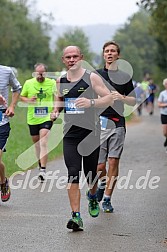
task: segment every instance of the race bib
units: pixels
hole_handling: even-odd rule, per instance
[[[100,116],[100,118],[101,130],[106,130],[107,126],[108,120],[106,117]]]
[[[48,115],[48,107],[35,107],[34,110],[34,116],[37,117],[44,117]]]
[[[65,98],[65,109],[67,114],[83,114],[84,112],[84,108],[77,108],[75,104],[76,98]]]

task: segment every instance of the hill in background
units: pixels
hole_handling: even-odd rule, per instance
[[[96,53],[99,54],[102,52],[102,47],[105,42],[112,39],[116,31],[121,28],[122,25],[116,25],[102,24],[99,24],[95,25],[90,25],[79,27],[77,28],[81,28],[85,34],[89,39],[90,47],[91,50]],[[69,29],[74,28],[76,27],[65,25],[61,25],[63,26],[54,26],[52,30],[50,35],[51,37],[51,49],[54,50],[55,48],[55,42],[59,36],[64,35],[62,34],[68,30]]]

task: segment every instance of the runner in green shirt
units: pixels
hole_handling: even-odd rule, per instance
[[[47,66],[42,63],[37,63],[34,67],[35,72],[33,73],[34,77],[26,81],[23,87],[21,94],[21,101],[28,103],[27,121],[32,139],[35,145],[36,155],[39,162],[39,166],[40,170],[39,175],[39,179],[44,182],[46,175],[47,153],[47,144],[48,140],[49,132],[52,126],[53,122],[50,118],[50,115],[53,109],[54,105],[54,99],[56,91],[56,82],[52,79],[46,78]]]

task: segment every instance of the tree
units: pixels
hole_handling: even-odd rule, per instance
[[[153,74],[155,64],[155,60],[156,44],[155,40],[151,34],[149,34],[149,28],[150,16],[143,9],[128,19],[128,21],[124,26],[124,27],[118,30],[113,39],[120,44],[121,50],[121,56],[131,64],[133,68],[134,72],[134,79],[138,80],[139,81],[142,79],[145,72],[152,72]]]
[[[1,22],[0,31],[0,37],[4,39],[0,39],[0,54],[1,64],[13,66],[18,67],[24,69],[32,69],[33,65],[38,61],[47,62],[50,58],[50,54],[49,41],[50,39],[47,35],[47,31],[49,27],[46,23],[41,23],[41,17],[37,16],[34,18],[30,18],[29,10],[27,6],[28,1],[24,0],[14,0],[16,1],[8,0],[0,0],[0,6],[1,4],[0,13],[0,24]]]
[[[167,69],[167,43],[166,45],[167,37],[167,1],[165,0],[142,0],[138,2],[139,5],[147,10],[148,10],[151,15],[150,30],[152,34],[155,38],[157,42],[158,48],[156,56],[157,56],[156,59],[159,66],[165,72]]]
[[[61,60],[63,49],[67,46],[71,45],[75,45],[81,48],[81,52],[82,52],[84,56],[84,60],[88,62],[91,66],[94,54],[91,52],[90,51],[89,47],[89,42],[88,38],[80,28],[74,28],[66,31],[63,35],[58,38],[56,42],[55,57],[55,67],[56,71],[61,71],[64,67],[64,65]]]

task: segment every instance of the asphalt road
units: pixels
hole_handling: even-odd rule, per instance
[[[158,110],[155,115],[150,116],[145,113],[139,122],[128,125],[125,146],[120,165],[120,176],[113,197],[112,203],[115,211],[111,214],[106,214],[101,211],[98,218],[91,218],[87,211],[87,201],[85,197],[86,185],[82,190],[81,212],[84,223],[84,232],[72,232],[66,229],[66,223],[70,217],[70,209],[66,189],[60,189],[66,186],[62,176],[66,177],[66,170],[63,159],[58,159],[49,163],[48,168],[50,172],[50,178],[56,170],[56,174],[55,180],[49,179],[47,183],[39,184],[34,178],[38,173],[37,169],[16,176],[11,180],[12,186],[12,193],[10,201],[4,203],[0,202],[0,251],[29,252],[59,252],[86,252],[99,252],[103,251],[110,252],[160,252],[167,251],[167,199],[166,195],[167,189],[167,153],[165,153],[163,146],[163,140]]]

